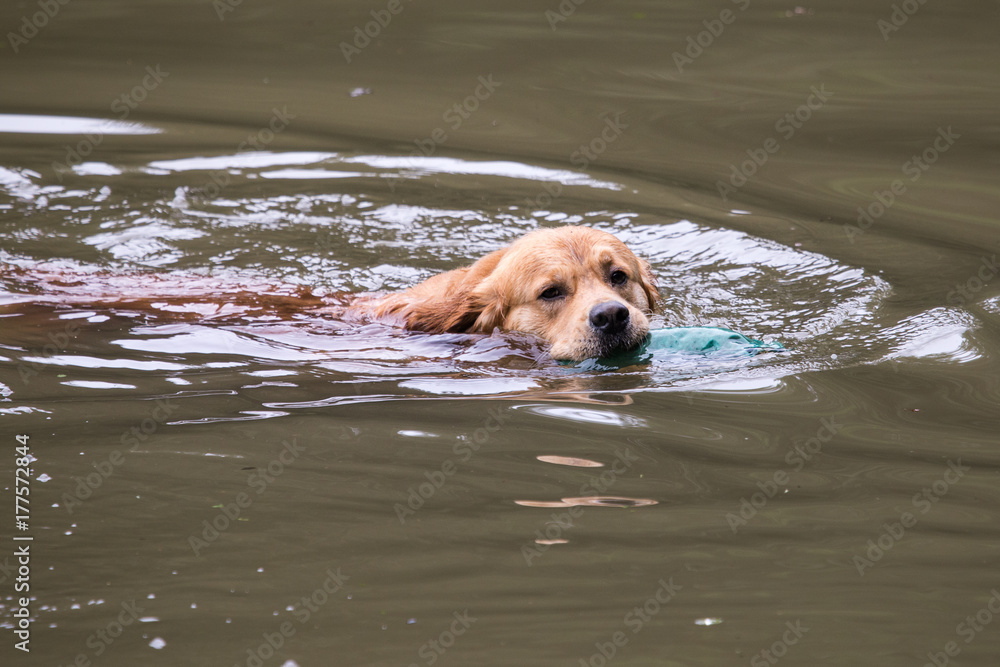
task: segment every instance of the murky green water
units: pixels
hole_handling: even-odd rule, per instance
[[[787,4],[749,0],[660,3],[332,3],[244,1],[13,3],[3,8],[0,78],[0,265],[0,444],[4,446],[0,614],[4,661],[20,665],[850,665],[994,665],[1000,648],[1000,441],[1000,285],[999,272],[996,2]],[[554,365],[537,342],[521,335],[431,336],[332,321],[306,313],[285,321],[202,306],[187,313],[49,300],[26,278],[40,269],[150,273],[123,288],[155,286],[154,276],[206,276],[223,284],[309,286],[322,293],[400,288],[470,261],[536,227],[584,223],[614,232],[655,266],[667,306],[658,325],[717,325],[783,344],[787,351],[743,359],[659,355],[648,364],[606,372]],[[16,529],[15,470],[19,434],[28,435],[32,456],[27,530]],[[15,649],[23,595],[29,595],[30,654]],[[19,574],[16,551],[28,545],[30,575]]]

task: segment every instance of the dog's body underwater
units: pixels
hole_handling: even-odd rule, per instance
[[[532,334],[548,342],[552,357],[563,360],[581,360],[633,349],[642,344],[649,331],[649,317],[660,299],[650,267],[613,235],[589,228],[568,226],[534,231],[462,268],[439,274],[404,291],[388,294],[350,295],[336,306],[300,287],[234,284],[219,279],[171,274],[132,274],[73,271],[50,265],[14,268],[3,271],[14,281],[27,286],[31,293],[7,294],[7,303],[37,303],[106,306],[134,313],[166,313],[185,318],[217,319],[261,314],[286,318],[308,311],[352,319],[388,320],[412,330],[435,333],[489,333],[496,329]]]

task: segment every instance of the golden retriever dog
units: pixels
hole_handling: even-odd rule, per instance
[[[439,333],[449,332],[488,333],[496,329],[534,334],[551,344],[550,354],[556,359],[578,361],[637,348],[650,332],[648,315],[656,309],[659,298],[656,283],[649,266],[612,234],[584,227],[567,226],[530,232],[505,248],[490,253],[470,266],[442,273],[398,294],[358,298],[350,310],[375,319],[391,319],[412,330]]]
[[[194,275],[81,272],[50,265],[36,265],[31,268],[6,267],[1,273],[28,288],[28,293],[2,295],[0,302],[23,309],[33,304],[104,306],[123,314],[187,320],[289,319],[305,312],[340,318],[390,321],[412,330],[433,333],[490,333],[495,329],[533,334],[548,342],[554,359],[578,361],[634,349],[642,343],[649,332],[649,314],[657,307],[659,296],[651,268],[611,234],[589,228],[568,226],[530,232],[507,247],[488,254],[470,266],[442,273],[400,293],[375,295],[339,295],[332,299],[313,295],[309,289],[261,283],[237,284],[220,279]]]

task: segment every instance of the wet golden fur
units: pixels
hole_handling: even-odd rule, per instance
[[[23,309],[44,304],[102,306],[145,318],[227,321],[266,318],[288,319],[306,312],[324,316],[390,320],[412,330],[436,333],[490,333],[495,329],[531,333],[549,342],[555,359],[580,360],[635,348],[642,343],[649,330],[649,314],[657,307],[658,291],[649,267],[612,234],[584,227],[562,227],[535,231],[465,267],[440,274],[402,292],[385,295],[336,295],[332,298],[315,296],[308,289],[267,283],[237,284],[221,279],[181,274],[144,274],[69,270],[57,265],[35,265],[29,268],[0,267],[0,277],[9,278],[27,292],[0,294],[0,304]]]
[[[659,298],[656,283],[649,267],[612,234],[588,228],[568,226],[531,232],[507,247],[488,254],[470,266],[442,273],[400,293],[358,299],[350,310],[377,319],[393,319],[410,329],[436,333],[451,332],[490,333],[496,328],[533,334],[551,343],[551,355],[557,359],[580,360],[635,348],[645,339],[649,329],[648,315],[655,310]],[[595,309],[615,312],[620,330],[603,331],[594,322],[603,322]]]

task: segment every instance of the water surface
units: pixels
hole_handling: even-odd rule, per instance
[[[903,21],[890,4],[849,2],[830,7],[759,2],[579,4],[514,3],[402,5],[305,2],[181,3],[68,3],[27,38],[37,5],[19,2],[2,10],[6,38],[0,109],[0,435],[11,454],[3,467],[5,508],[13,505],[15,435],[29,434],[32,454],[30,527],[31,545],[31,654],[15,650],[14,541],[1,557],[3,650],[13,664],[470,665],[944,664],[993,665],[1000,649],[997,509],[1000,294],[997,279],[996,5],[925,3]],[[59,288],[85,297],[92,273],[118,274],[122,291],[193,280],[292,295],[303,286],[324,300],[344,291],[396,290],[469,262],[535,228],[580,223],[611,231],[652,263],[665,301],[656,326],[721,326],[785,346],[786,352],[744,358],[664,355],[615,370],[559,365],[528,335],[428,335],[334,320],[307,312],[281,318],[218,300],[140,309],[38,293],[30,277],[46,270],[80,278]]]

